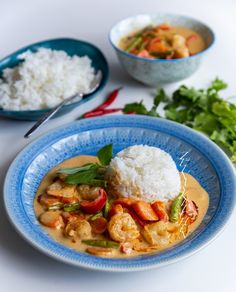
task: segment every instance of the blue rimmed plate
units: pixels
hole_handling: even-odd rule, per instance
[[[236,196],[236,186],[235,171],[230,161],[221,149],[204,136],[182,125],[162,119],[140,116],[114,116],[83,120],[66,125],[48,133],[27,146],[15,159],[9,169],[5,180],[4,191],[5,206],[10,219],[17,230],[28,242],[46,254],[62,261],[82,267],[99,270],[112,271],[133,271],[149,269],[175,262],[193,254],[214,239],[223,228],[232,213]],[[208,192],[210,197],[209,209],[202,223],[192,234],[179,244],[169,249],[156,254],[146,255],[128,259],[116,259],[100,258],[68,248],[54,241],[39,224],[35,215],[33,207],[34,196],[42,179],[49,170],[64,160],[82,154],[95,155],[99,148],[109,143],[113,143],[115,152],[134,144],[145,144],[162,148],[172,156],[180,171],[185,166],[185,171],[194,176]]]
[[[100,84],[96,90],[92,93],[86,96],[86,98],[64,105],[59,112],[55,114],[54,118],[62,115],[67,113],[95,97],[104,87],[107,83],[109,72],[108,64],[103,54],[97,47],[90,43],[80,40],[68,38],[59,38],[57,39],[52,39],[35,43],[27,46],[15,52],[1,60],[0,61],[0,78],[3,70],[7,68],[11,68],[17,66],[22,60],[18,58],[21,54],[27,51],[36,52],[40,48],[46,48],[54,50],[61,50],[66,52],[70,56],[75,55],[81,57],[86,55],[91,59],[92,63],[92,67],[97,71],[102,71],[102,79]],[[5,110],[0,107],[0,116],[13,119],[24,120],[37,120],[46,113],[49,109],[16,111],[17,110]]]

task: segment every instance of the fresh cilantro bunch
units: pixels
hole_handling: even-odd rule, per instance
[[[164,118],[166,118],[186,125],[194,129],[202,132],[208,135],[210,139],[223,148],[231,158],[232,161],[236,163],[236,105],[235,105],[220,97],[219,92],[227,87],[226,83],[217,78],[211,84],[207,89],[201,89],[189,88],[183,85],[178,88],[173,94],[172,97],[168,97],[162,88],[155,97],[154,100],[152,109],[148,111],[142,102],[129,104],[124,107],[124,112],[134,112],[138,114],[150,115],[155,117],[159,116],[157,110],[160,102],[165,102],[164,113]]]

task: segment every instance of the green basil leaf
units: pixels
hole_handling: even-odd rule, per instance
[[[109,144],[107,145],[102,148],[97,152],[97,156],[99,160],[102,165],[108,165],[113,157],[113,148],[112,144]]]
[[[66,177],[65,182],[69,184],[89,184],[91,180],[95,178],[96,176],[96,171],[94,168],[93,170],[89,170],[69,175]]]
[[[84,165],[79,167],[65,168],[61,168],[57,170],[57,173],[68,174],[74,174],[78,172],[89,170],[89,169],[97,167],[96,164],[92,163],[87,163],[89,164],[84,164]]]

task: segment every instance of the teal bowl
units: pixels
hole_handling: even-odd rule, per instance
[[[57,117],[67,113],[79,106],[80,106],[95,97],[98,92],[101,91],[106,84],[108,79],[109,70],[107,61],[102,53],[98,48],[91,44],[87,42],[79,40],[67,38],[60,38],[56,39],[48,40],[32,44],[17,51],[6,57],[0,61],[0,76],[2,75],[2,71],[6,68],[10,68],[14,67],[22,61],[17,57],[28,50],[35,52],[42,47],[51,49],[56,50],[62,50],[66,52],[70,56],[74,55],[81,56],[87,55],[92,61],[92,65],[96,70],[100,70],[102,73],[102,79],[101,83],[95,92],[88,95],[84,99],[68,104],[64,105],[62,108],[54,117]],[[32,121],[37,120],[50,109],[36,110],[19,111],[15,111],[0,109],[0,117],[3,117],[20,120],[30,120]]]
[[[205,55],[213,45],[215,38],[214,32],[205,24],[193,18],[185,16],[165,13],[157,13],[159,14],[151,15],[145,14],[132,17],[125,19],[116,24],[111,30],[109,36],[110,42],[114,49],[121,64],[130,76],[139,81],[147,85],[156,87],[160,84],[164,84],[176,82],[184,79],[192,75],[199,67]],[[171,60],[154,60],[135,56],[130,54],[119,48],[119,43],[122,37],[127,36],[128,34],[141,29],[149,25],[157,25],[168,21],[172,25],[186,27],[200,34],[204,40],[206,48],[199,53],[189,57]]]

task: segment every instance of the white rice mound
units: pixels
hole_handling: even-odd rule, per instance
[[[55,106],[65,99],[79,92],[85,93],[89,91],[91,83],[95,76],[94,68],[91,65],[91,59],[87,56],[80,57],[76,56],[69,56],[66,52],[62,51],[53,50],[45,48],[40,48],[37,52],[33,53],[29,50],[18,57],[24,61],[14,68],[6,68],[3,72],[3,79],[0,79],[0,107],[7,110],[36,110],[40,109],[51,108]]]
[[[164,151],[158,148],[145,145],[136,145],[127,148],[118,153],[117,156],[112,159],[108,168],[107,174],[108,184],[111,193],[116,197],[120,197],[137,199],[141,199],[148,202],[152,202],[157,200],[164,201],[175,198],[179,194],[181,186],[180,176],[175,163],[171,156]]]

